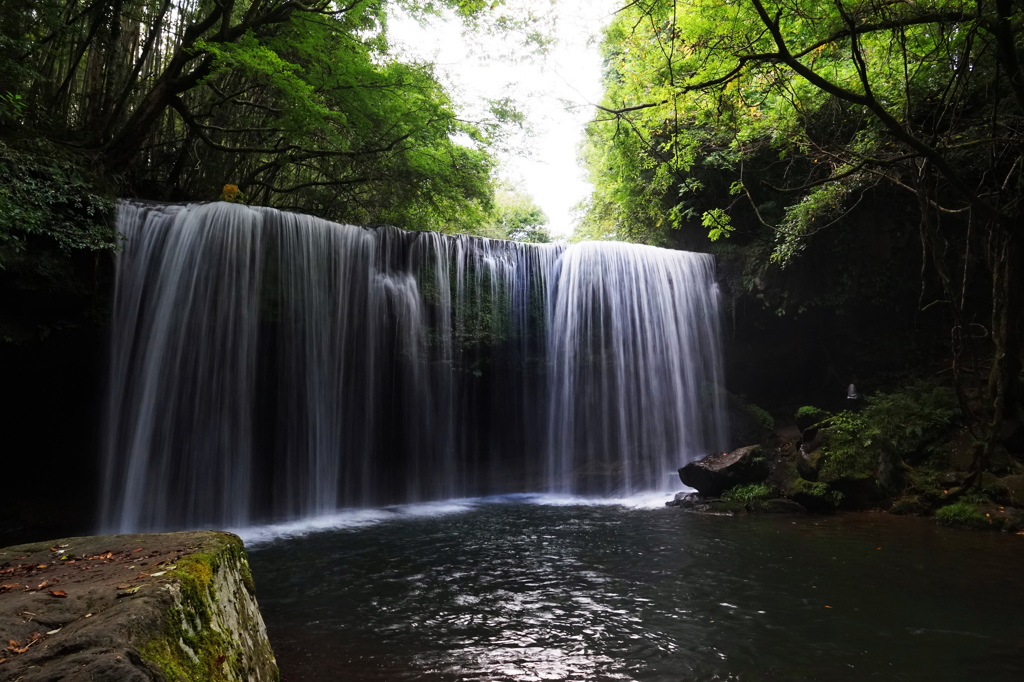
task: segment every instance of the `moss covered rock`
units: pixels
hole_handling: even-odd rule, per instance
[[[1008,490],[1011,499],[1010,504],[1019,507],[1024,507],[1024,475],[1017,475],[1004,476],[998,481]]]
[[[811,512],[826,513],[834,511],[843,497],[823,482],[813,482],[800,478],[792,480],[786,492],[786,496]]]
[[[891,514],[904,515],[920,516],[929,514],[931,510],[930,506],[927,502],[917,495],[906,495],[895,500],[889,510]]]
[[[8,644],[0,653],[0,679],[39,680],[183,680],[259,682],[278,679],[277,667],[255,599],[254,586],[241,540],[230,533],[200,532],[84,537],[0,549],[0,640]]]

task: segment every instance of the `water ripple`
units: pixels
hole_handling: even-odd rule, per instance
[[[898,527],[831,519],[820,526],[806,520],[703,518],[668,510],[632,509],[612,505],[556,506],[505,500],[499,503],[471,502],[456,514],[393,514],[385,521],[334,532],[316,532],[258,545],[251,553],[261,603],[286,680],[439,680],[624,680],[678,682],[768,682],[896,680],[919,682],[958,682],[969,668],[989,682],[1024,680],[1018,613],[1024,611],[1024,594],[1004,590],[1013,566],[1023,565],[1024,551],[1014,537],[995,548],[971,536],[908,523]],[[970,560],[969,545],[980,542],[988,562]]]

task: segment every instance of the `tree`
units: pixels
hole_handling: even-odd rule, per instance
[[[225,183],[236,184],[249,200],[355,222],[387,222],[414,229],[453,230],[470,225],[488,210],[491,196],[489,138],[481,128],[459,121],[453,104],[427,64],[401,63],[388,54],[385,3],[369,0],[12,0],[0,21],[0,94],[23,104],[18,124],[9,135],[44,137],[83,154],[102,176],[117,180],[123,195],[175,200],[216,198]],[[473,15],[489,6],[476,0],[450,3],[462,14]],[[414,11],[430,12],[435,4],[409,2]],[[0,102],[0,119],[9,119],[11,107]]]
[[[531,197],[518,191],[507,189],[500,189],[496,192],[494,207],[489,227],[480,232],[483,236],[529,243],[550,243],[551,236],[547,228],[548,218],[540,207],[536,205]]]
[[[1022,298],[1022,226],[1024,82],[1020,59],[1024,13],[1009,0],[850,1],[744,0],[740,2],[640,0],[619,13],[606,35],[607,90],[591,133],[590,165],[599,183],[593,204],[604,209],[626,197],[616,218],[628,232],[644,239],[664,238],[665,228],[700,223],[714,240],[741,231],[771,242],[770,259],[777,266],[786,266],[812,241],[832,238],[848,226],[861,201],[871,193],[903,194],[913,206],[924,256],[953,322],[953,370],[959,376],[968,328],[986,314],[991,341],[989,436],[997,431],[1003,415],[1019,405],[1024,302]],[[972,294],[972,280],[987,274],[991,293],[980,302]]]

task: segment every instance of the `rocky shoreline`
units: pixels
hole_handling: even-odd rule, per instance
[[[67,538],[0,549],[0,680],[48,681],[103,680],[242,680],[260,682],[278,679],[277,666],[255,598],[255,590],[242,541],[231,533],[204,531]]]
[[[900,450],[885,429],[874,422],[876,414],[845,412],[831,417],[822,411],[806,408],[796,416],[796,424],[765,434],[764,443],[712,454],[679,468],[680,481],[697,492],[682,492],[666,505],[697,513],[732,515],[754,513],[831,513],[844,510],[877,510],[899,515],[934,516],[940,524],[1024,534],[1024,465],[1017,456],[1002,446],[999,461],[990,464],[990,470],[971,474],[974,444],[955,423],[940,432],[927,434],[909,418],[897,428],[918,437]],[[850,423],[869,433],[850,436]]]

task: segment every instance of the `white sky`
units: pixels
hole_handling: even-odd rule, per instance
[[[393,17],[389,25],[389,36],[397,54],[436,63],[439,77],[462,107],[461,115],[473,120],[483,114],[482,98],[513,97],[525,113],[532,135],[515,137],[513,147],[520,147],[520,154],[501,153],[499,177],[518,190],[530,195],[549,217],[549,228],[554,236],[569,236],[574,226],[570,210],[592,191],[576,161],[584,124],[594,115],[592,107],[601,97],[599,32],[620,5],[622,0],[506,0],[507,14],[530,10],[547,27],[553,27],[555,42],[544,57],[510,60],[500,56],[524,52],[516,48],[517,36],[466,40],[456,21],[433,20],[426,28],[407,18]]]

